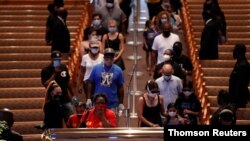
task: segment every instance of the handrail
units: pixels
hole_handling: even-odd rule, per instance
[[[183,5],[182,10],[181,17],[183,21],[183,27],[185,32],[184,32],[186,40],[190,58],[194,67],[192,75],[194,85],[195,92],[199,99],[201,103],[202,109],[202,111],[200,115],[200,123],[203,124],[207,125],[209,124],[210,114],[210,103],[208,99],[208,96],[207,91],[205,86],[206,84],[203,77],[203,73],[198,55],[198,51],[197,44],[194,38],[193,30],[189,12],[188,8],[188,4],[187,0],[183,0]]]
[[[72,52],[70,57],[69,58],[68,66],[70,77],[71,75],[70,81],[71,85],[76,85],[77,77],[77,76],[79,72],[79,67],[81,62],[80,61],[80,48],[81,42],[83,38],[83,31],[86,27],[89,20],[89,15],[88,11],[90,4],[89,6],[89,2],[85,1],[84,2],[84,6],[81,18],[78,29],[77,28],[77,33],[75,37],[75,41],[72,44]]]

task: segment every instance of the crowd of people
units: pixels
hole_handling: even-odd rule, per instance
[[[84,29],[82,42],[80,48],[81,63],[79,77],[80,82],[77,88],[78,92],[85,95],[85,102],[79,101],[72,89],[70,82],[70,75],[67,66],[62,63],[62,55],[70,53],[70,35],[67,26],[67,10],[64,6],[63,0],[54,0],[54,3],[48,5],[49,14],[47,19],[45,40],[47,45],[51,45],[51,63],[41,69],[41,81],[46,90],[45,98],[43,107],[44,119],[42,125],[38,127],[42,129],[53,128],[88,128],[119,127],[119,118],[122,112],[125,108],[124,103],[124,85],[125,81],[123,72],[126,68],[123,58],[124,51],[126,50],[125,38],[128,33],[128,22],[133,4],[130,0],[123,0],[117,1],[113,0],[93,1],[94,10],[91,23],[88,27]],[[192,75],[193,66],[188,56],[183,53],[183,45],[179,35],[182,29],[182,22],[180,16],[180,12],[182,4],[180,0],[146,0],[149,14],[149,18],[145,24],[145,28],[143,32],[143,49],[146,54],[145,60],[147,70],[152,79],[148,80],[145,87],[145,93],[137,100],[138,127],[161,127],[165,125],[199,125],[199,117],[202,110],[201,103],[195,93],[192,80],[188,76]],[[250,67],[246,55],[246,46],[243,44],[236,44],[233,52],[233,56],[237,61],[230,76],[228,91],[222,90],[219,92],[217,97],[219,108],[212,116],[210,123],[214,125],[236,124],[236,112],[237,108],[245,108],[249,98],[249,92],[248,87],[250,75]],[[224,14],[219,5],[218,0],[204,0],[202,16],[204,21],[204,29],[202,33],[199,52],[199,58],[202,60],[218,59],[218,44],[224,44],[227,40],[226,23]],[[9,130],[15,121],[10,120]],[[12,134],[11,129],[7,134]],[[10,113],[12,120],[14,115]],[[13,136],[20,138],[18,134]]]
[[[46,89],[45,103],[43,108],[44,112],[44,128],[63,128],[65,122],[67,128],[79,128],[114,127],[118,127],[120,113],[125,109],[124,104],[124,76],[123,72],[126,68],[123,58],[123,54],[126,49],[125,39],[128,32],[127,24],[133,3],[126,1],[122,1],[106,0],[105,3],[99,3],[93,2],[94,11],[92,15],[91,23],[83,32],[83,40],[80,47],[80,52],[81,60],[78,89],[80,93],[85,95],[85,102],[78,102],[69,82],[70,76],[66,65],[61,62],[62,53],[69,53],[70,46],[67,40],[70,38],[66,23],[67,11],[62,1],[56,1],[48,6],[50,13],[47,20],[46,41],[48,45],[51,45],[51,64],[41,70],[41,77],[42,83]],[[143,33],[143,49],[146,54],[146,67],[149,74],[152,78],[147,82],[145,87],[146,93],[139,97],[137,104],[137,110],[139,123],[138,127],[160,127],[164,125],[195,125],[199,124],[199,116],[202,109],[201,104],[194,91],[192,79],[188,78],[192,73],[193,67],[189,57],[183,53],[183,47],[179,35],[182,29],[182,22],[180,17],[181,1],[163,0],[147,0],[147,4],[149,12],[149,18],[145,24],[145,29]],[[205,24],[201,39],[200,55],[200,59],[218,59],[218,44],[227,42],[225,17],[216,0],[205,0],[202,13]],[[242,100],[246,100],[249,93],[247,89],[249,77],[243,82],[241,77],[249,75],[249,65],[245,57],[246,47],[242,44],[235,45],[234,56],[238,61],[230,77],[229,92],[229,101],[223,100],[228,104],[232,104],[235,109],[246,106],[247,101],[242,104]],[[222,106],[215,116],[211,121],[212,124],[219,123],[218,116],[223,115],[225,106]],[[215,45],[214,50],[205,46],[211,46],[213,40]],[[238,90],[242,91],[241,95],[236,94]],[[236,110],[230,110],[235,115]],[[212,37],[216,39],[209,39],[205,37]],[[219,102],[218,105],[224,105]],[[241,81],[242,85],[238,85]]]

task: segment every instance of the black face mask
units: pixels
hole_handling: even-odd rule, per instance
[[[165,38],[169,37],[171,32],[169,31],[163,31],[163,35]]]

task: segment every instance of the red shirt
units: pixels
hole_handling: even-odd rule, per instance
[[[86,127],[89,128],[104,128],[102,123],[99,117],[94,114],[94,110],[96,109],[92,108],[94,109],[89,110],[88,116],[85,123],[86,123]],[[105,112],[105,116],[107,120],[112,127],[116,127],[117,125],[116,116],[114,112],[115,111],[109,110],[111,109],[106,109]],[[87,111],[85,112],[84,113],[81,119],[81,122],[83,122],[87,113]]]
[[[77,114],[73,114],[73,116],[72,114],[68,120],[67,125],[69,128],[79,128],[81,121],[80,123],[81,117],[78,117]]]

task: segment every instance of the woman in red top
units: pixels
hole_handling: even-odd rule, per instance
[[[81,119],[81,123],[85,123],[86,124],[86,128],[102,128],[113,127],[117,127],[117,124],[115,112],[107,108],[106,103],[107,103],[107,99],[105,94],[101,93],[96,95],[93,101],[94,101],[95,106],[91,109],[88,111],[84,112],[84,113]]]

